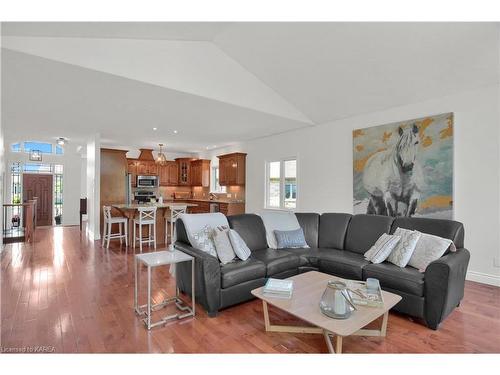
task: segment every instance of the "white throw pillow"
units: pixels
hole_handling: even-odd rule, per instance
[[[220,226],[213,231],[213,238],[216,250],[217,255],[221,263],[224,264],[230,263],[236,256],[231,243],[228,235],[229,231],[229,228]]]
[[[395,235],[391,235],[384,233],[368,251],[364,255],[366,260],[370,261],[376,264],[384,262],[394,249],[402,237]]]
[[[278,248],[276,237],[274,232],[275,230],[284,231],[288,231],[295,230],[300,228],[297,218],[293,212],[283,211],[264,211],[261,213],[261,217],[265,226],[267,243],[269,248],[276,249]]]
[[[452,240],[424,233],[421,233],[420,239],[418,241],[415,250],[412,255],[408,264],[413,267],[419,269],[420,272],[424,272],[428,265],[432,262],[440,258],[451,245],[450,251],[457,251]]]
[[[388,257],[387,261],[396,265],[403,268],[407,265],[415,249],[417,243],[421,235],[421,232],[404,229],[398,227],[395,232],[394,235],[402,237],[401,239]]]
[[[228,234],[230,240],[233,247],[234,252],[238,258],[242,260],[246,260],[250,257],[251,253],[251,251],[248,247],[245,242],[241,237],[235,230],[231,229],[230,229]]]
[[[196,248],[217,257],[215,246],[213,239],[213,230],[219,226],[229,227],[229,226],[226,216],[221,213],[207,213],[205,214],[181,214],[179,218],[181,219],[184,225],[188,239],[192,247]]]
[[[191,244],[193,247],[209,254],[215,257],[217,257],[216,249],[215,244],[213,238],[213,230],[210,226],[206,225],[203,228],[196,232],[192,233],[192,240],[190,240]]]

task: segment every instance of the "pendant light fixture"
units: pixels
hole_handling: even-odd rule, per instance
[[[160,165],[164,165],[167,163],[167,159],[165,155],[162,151],[164,144],[159,144],[160,149],[157,156],[156,163]]]

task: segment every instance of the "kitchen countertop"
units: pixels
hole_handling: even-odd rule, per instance
[[[175,202],[186,201],[201,202],[229,204],[236,204],[245,203],[245,201],[243,200],[225,200],[217,199],[211,200],[207,198],[188,198],[184,199],[180,198],[182,199],[177,199],[173,200],[169,199],[170,200],[164,200],[164,202]]]
[[[119,209],[128,209],[132,210],[133,209],[137,209],[141,207],[146,207],[167,208],[174,207],[181,204],[179,201],[178,205],[176,202],[170,201],[165,202],[165,200],[163,204],[157,203],[152,203],[134,204],[136,203],[130,204],[112,204],[111,206],[116,208]],[[190,203],[189,203],[184,204],[190,207],[195,207],[198,205]]]

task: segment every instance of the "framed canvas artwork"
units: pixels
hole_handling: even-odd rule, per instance
[[[453,219],[453,113],[447,113],[427,117],[353,130],[353,212],[357,214],[364,213],[390,216],[427,217],[449,219]]]

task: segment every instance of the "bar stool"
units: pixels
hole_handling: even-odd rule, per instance
[[[165,244],[168,244],[168,225],[170,222],[170,233],[171,243],[169,247],[170,250],[173,250],[174,236],[174,231],[175,223],[181,214],[182,214],[187,212],[187,205],[171,205],[170,208],[170,216],[167,216],[165,222]]]
[[[142,253],[142,244],[145,243],[149,244],[153,243],[155,251],[156,249],[156,217],[157,207],[138,207],[138,217],[134,219],[133,237],[134,239],[133,248],[135,249],[136,242],[139,241],[140,252]],[[148,234],[145,238],[142,234],[143,225],[144,226],[148,225]],[[136,228],[138,225],[139,237],[136,236]]]
[[[120,243],[121,245],[124,237],[126,246],[128,246],[128,220],[126,217],[116,216],[111,215],[111,206],[103,206],[103,216],[104,220],[102,241],[103,245],[105,241],[107,241],[106,248],[109,249],[109,244],[111,239],[120,239]],[[112,225],[117,223],[119,227],[119,233],[111,233]],[[122,233],[122,224],[125,230]]]

